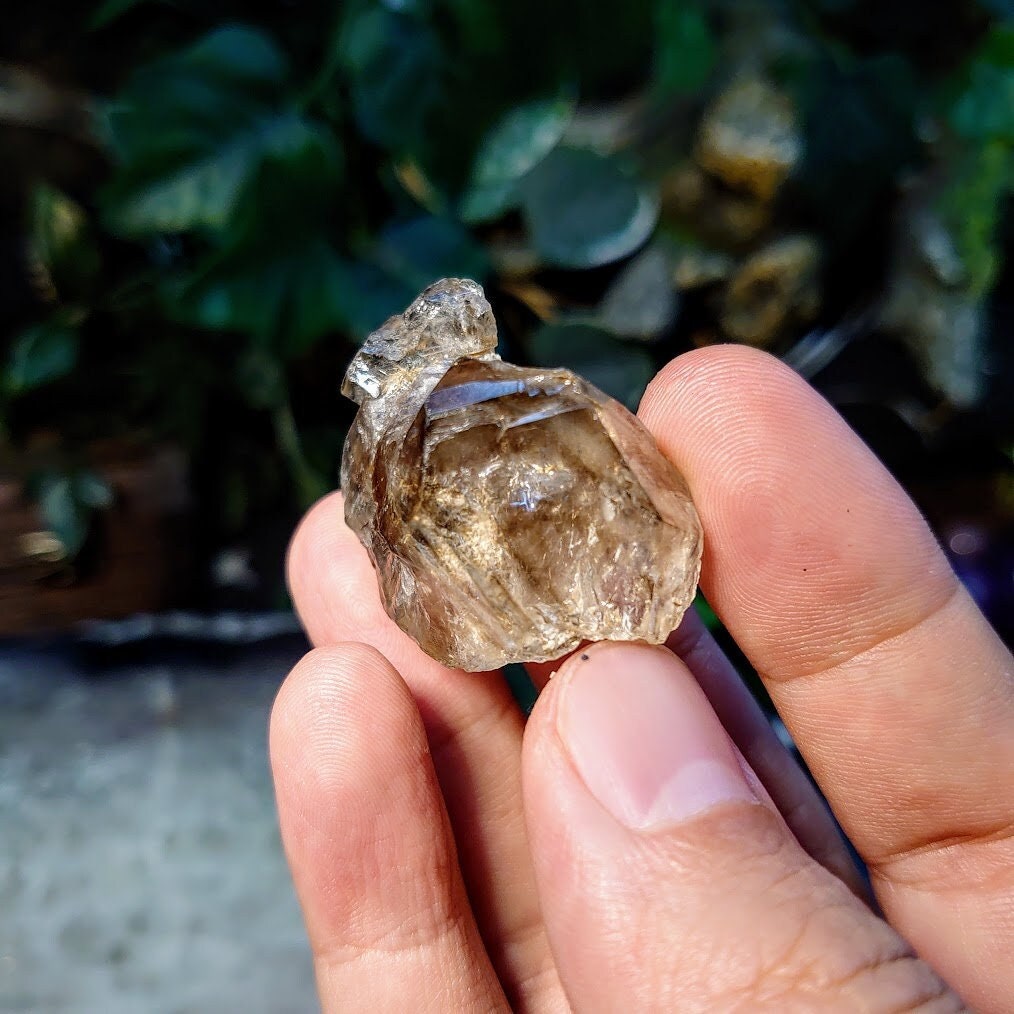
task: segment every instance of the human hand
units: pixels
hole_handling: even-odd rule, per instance
[[[385,616],[368,556],[344,524],[337,494],[314,506],[294,538],[288,562],[291,593],[315,647],[281,689],[272,717],[271,750],[282,834],[309,933],[324,1011],[959,1010],[963,1001],[982,1011],[1014,1010],[1014,663],[958,582],[914,506],[833,410],[789,370],[763,354],[731,345],[692,352],[672,362],[648,388],[639,415],[690,482],[705,530],[703,592],[758,671],[841,823],[868,865],[883,920],[861,900],[863,888],[817,795],[777,740],[700,621],[690,616],[665,648],[604,643],[573,655],[547,684],[552,665],[529,667],[543,691],[526,726],[500,674],[461,675],[428,658]]]

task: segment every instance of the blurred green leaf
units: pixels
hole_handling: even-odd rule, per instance
[[[1009,146],[1000,141],[994,141],[957,161],[937,203],[943,221],[954,238],[958,254],[967,276],[967,289],[974,298],[981,298],[991,290],[999,270],[1001,259],[997,233],[1003,199],[1014,187],[1014,155]]]
[[[347,288],[352,294],[344,306],[346,327],[359,338],[364,337],[393,315],[402,312],[421,290],[441,277],[467,277],[482,281],[489,271],[489,261],[484,250],[461,225],[454,220],[438,216],[421,216],[404,222],[393,223],[382,231],[373,245],[363,252],[362,259],[347,265]]]
[[[949,119],[954,129],[968,141],[967,150],[952,159],[949,175],[940,193],[937,209],[954,240],[967,276],[967,289],[973,298],[980,299],[991,290],[998,274],[1002,257],[997,236],[997,229],[1004,200],[1014,188],[1014,26],[996,24],[963,69],[949,83],[950,100]]]
[[[151,0],[105,0],[92,15],[89,22],[89,27],[94,30],[101,28],[111,23],[132,9]]]
[[[564,367],[571,369],[632,410],[636,408],[645,388],[655,372],[653,361],[644,350],[621,342],[608,332],[598,327],[584,323],[564,323],[543,324],[530,338],[528,344],[529,355],[536,365]]]
[[[112,506],[114,499],[113,489],[106,480],[93,471],[82,471],[75,474],[72,481],[72,489],[74,497],[80,504],[93,509],[107,509]]]
[[[683,94],[697,90],[707,81],[715,65],[717,55],[715,42],[705,14],[701,7],[692,3],[674,3],[669,0],[660,0],[656,5],[654,86],[660,96]]]
[[[268,160],[284,165],[291,187],[306,187],[315,192],[337,185],[340,174],[339,152],[330,132],[302,116],[286,92],[288,68],[283,54],[267,36],[244,26],[219,28],[189,48],[140,68],[108,112],[108,121],[120,168],[103,195],[107,221],[114,230],[130,236],[198,229],[221,230],[231,219],[249,183]]]
[[[993,13],[996,17],[1004,19],[1009,22],[1014,21],[1014,0],[979,0],[981,6]]]
[[[457,37],[470,54],[475,54],[481,58],[497,52],[503,47],[505,43],[503,17],[504,13],[498,4],[478,3],[473,0],[439,0],[440,5],[454,23]]]
[[[357,299],[345,260],[336,250],[329,236],[329,217],[333,195],[327,186],[329,167],[327,154],[312,144],[299,155],[286,160],[266,159],[245,188],[228,230],[223,233],[219,242],[186,273],[173,279],[163,288],[167,306],[174,319],[206,329],[235,331],[249,335],[255,344],[286,359],[305,353],[322,335],[344,329],[349,322],[348,309]]]
[[[67,557],[72,558],[78,554],[87,535],[91,509],[76,498],[71,475],[49,474],[42,478],[38,494],[39,507],[44,524],[54,534],[64,547]]]
[[[564,71],[569,78],[580,82],[582,101],[607,101],[618,94],[642,87],[650,65],[654,16],[657,0],[626,0],[622,2],[554,4],[533,0],[516,0],[509,6],[516,9],[517,45],[523,46],[524,60],[515,52],[514,58],[529,76],[546,66]]]
[[[513,109],[484,138],[474,162],[470,182],[462,197],[459,212],[464,221],[476,223],[492,220],[518,205],[520,198],[517,189],[517,182],[545,157],[559,142],[573,114],[574,103],[571,98],[559,97],[530,102]]]
[[[308,461],[303,451],[300,435],[288,399],[284,404],[277,406],[272,413],[275,429],[277,443],[286,461],[292,481],[298,493],[302,509],[307,510],[313,502],[321,498],[330,488],[329,477],[319,474]]]
[[[813,68],[805,89],[806,108],[805,155],[796,175],[797,188],[809,205],[807,209],[835,241],[844,244],[862,228],[875,204],[893,188],[900,169],[917,157],[918,148],[915,133],[916,110],[923,98],[912,67],[897,54],[885,54],[842,67],[828,60]]]
[[[427,122],[441,96],[440,75],[444,55],[437,37],[427,22],[395,7],[408,5],[384,5],[372,3],[361,7],[344,18],[338,41],[338,64],[349,80],[354,112],[359,127],[368,138],[387,148],[398,151],[410,151],[416,148],[425,135]]]
[[[980,45],[977,58],[1002,67],[1014,68],[1014,25],[999,23],[993,26]]]
[[[249,403],[256,408],[276,408],[286,403],[288,394],[284,372],[278,358],[262,348],[251,348],[240,359],[237,365],[236,383]]]
[[[91,223],[83,207],[62,192],[41,182],[33,190],[30,209],[31,221],[30,241],[32,255],[42,265],[60,298],[83,299],[89,295],[101,267],[101,258],[95,242]]]
[[[325,477],[337,478],[339,469],[342,448],[348,432],[346,426],[334,423],[318,425],[306,424],[300,427],[303,450],[307,461],[316,473]]]
[[[525,716],[530,715],[538,698],[538,691],[524,666],[519,663],[509,663],[503,667],[503,677],[508,686],[513,697]]]
[[[694,600],[694,608],[709,631],[716,631],[722,629],[722,624],[712,608],[703,595],[699,591]]]
[[[653,192],[624,169],[616,160],[588,150],[557,147],[521,181],[522,210],[535,250],[549,263],[572,268],[595,267],[621,259],[637,249],[651,235],[658,217],[658,200]]]
[[[516,181],[477,185],[470,185],[459,202],[458,213],[463,222],[474,225],[490,222],[517,208],[520,202],[520,197]]]
[[[348,308],[357,298],[347,265],[323,237],[313,237],[304,245],[289,245],[276,250],[267,249],[259,242],[239,242],[207,260],[193,275],[174,282],[166,290],[169,311],[176,319],[194,326],[214,330],[232,330],[247,333],[263,347],[270,347],[285,357],[299,356],[324,334],[343,328],[349,322]]]
[[[988,35],[967,69],[967,78],[952,107],[950,115],[951,123],[958,132],[968,138],[981,141],[1001,140],[1014,145],[1014,27],[1007,25],[997,25]]]
[[[78,361],[79,337],[77,328],[57,317],[28,328],[15,340],[4,376],[4,387],[9,394],[18,395],[64,377],[72,371]]]
[[[483,281],[489,269],[489,263],[485,251],[460,224],[449,218],[433,216],[423,216],[409,221],[388,226],[380,235],[371,259],[415,294],[441,277],[465,277]]]
[[[359,260],[350,265],[349,278],[355,297],[347,308],[348,316],[348,327],[357,338],[362,339],[393,315],[402,312],[418,294],[418,290],[410,287],[371,261]]]
[[[679,300],[674,284],[672,259],[658,243],[650,245],[634,257],[613,280],[603,297],[596,314],[596,322],[616,336],[641,340],[652,340],[674,323],[679,307]]]
[[[32,484],[31,494],[37,501],[43,522],[62,544],[67,557],[72,559],[80,552],[88,533],[91,520],[95,510],[107,509],[112,506],[114,497],[112,488],[101,476],[89,470],[69,472],[48,471],[38,476]]]

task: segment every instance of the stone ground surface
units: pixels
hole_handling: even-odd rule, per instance
[[[67,651],[0,644],[0,1011],[75,1014],[176,1014],[218,1011],[276,1014],[317,1010],[308,948],[279,842],[266,754],[266,721],[277,686],[304,646],[295,639],[218,655],[162,656],[98,664]]]

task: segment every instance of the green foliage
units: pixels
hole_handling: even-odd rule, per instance
[[[587,150],[560,146],[555,149],[520,182],[523,215],[530,232],[533,247],[549,263],[572,268],[589,268],[617,261],[636,250],[653,232],[658,217],[658,201],[651,189],[626,170],[616,159]]]
[[[259,199],[249,193],[261,171],[271,165],[285,175],[288,187],[306,189],[314,196],[322,196],[340,182],[340,161],[333,135],[304,117],[287,96],[288,62],[275,43],[260,32],[236,25],[216,30],[188,48],[140,68],[107,112],[112,146],[123,167],[105,193],[106,220],[114,231],[133,236],[207,228],[220,233],[235,221],[244,200]]]
[[[1014,189],[1014,162],[1010,148],[999,141],[994,141],[982,149],[978,157],[966,159],[955,171],[939,200],[939,211],[955,239],[955,245],[968,277],[968,288],[978,299],[990,292],[999,270],[1000,256],[996,240],[996,228],[1004,198]]]
[[[517,207],[521,199],[519,182],[554,149],[561,139],[574,111],[574,101],[569,98],[533,100],[510,111],[483,138],[473,165],[470,180],[458,212],[465,222],[476,223],[492,220]]]
[[[714,68],[717,57],[717,47],[704,10],[701,5],[690,3],[660,3],[656,10],[655,86],[660,97],[694,92],[706,84]]]
[[[79,336],[77,329],[69,322],[52,319],[32,326],[23,331],[14,342],[3,376],[3,390],[9,396],[20,395],[66,376],[73,370],[78,360]]]
[[[694,601],[694,607],[707,629],[713,631],[719,630],[722,626],[721,622],[710,605],[701,593],[698,593]]]
[[[100,29],[112,23],[134,8],[139,6],[143,3],[149,2],[149,0],[107,0],[100,4],[92,15],[89,26],[93,29]]]
[[[62,192],[41,182],[33,190],[29,209],[30,223],[29,245],[32,255],[45,271],[57,294],[66,301],[86,301],[92,298],[101,269],[101,258],[95,240],[95,231],[85,209]]]
[[[996,17],[1006,19],[1007,23],[1014,21],[1014,0],[980,0],[981,5],[987,10],[993,13]]]
[[[79,553],[86,539],[94,512],[110,508],[113,501],[112,491],[106,482],[94,473],[86,471],[78,471],[67,474],[48,472],[39,478],[36,493],[42,518],[47,527],[63,546],[66,558],[73,559]]]
[[[1011,186],[1014,35],[996,0],[982,6],[997,12],[983,36],[957,45],[946,72],[918,68],[909,52],[863,44],[834,26],[865,18],[875,5],[833,0],[739,7],[706,0],[612,0],[603,4],[483,3],[478,0],[356,0],[298,5],[202,5],[193,0],[93,0],[83,21],[91,27],[65,65],[93,67],[76,86],[94,93],[109,178],[58,187],[36,174],[22,218],[39,306],[34,319],[17,319],[0,359],[0,451],[19,451],[35,430],[65,429],[68,461],[75,461],[76,442],[125,432],[185,442],[213,481],[202,507],[231,531],[267,500],[290,510],[333,486],[347,413],[336,395],[341,369],[363,337],[440,275],[470,276],[485,282],[502,320],[511,357],[572,367],[632,407],[661,361],[691,345],[722,337],[717,276],[685,299],[673,285],[674,261],[660,239],[679,234],[682,250],[714,250],[729,272],[755,246],[786,230],[814,233],[827,260],[839,307],[856,298],[838,267],[867,263],[871,235],[880,245],[904,176],[940,161],[939,213],[951,231],[976,299],[986,295],[999,273],[996,224]],[[790,97],[801,126],[803,158],[752,235],[722,240],[721,222],[755,221],[751,197],[735,183],[710,177],[703,189],[719,211],[693,224],[674,212],[674,183],[694,156],[695,134],[715,95],[740,73],[760,74]],[[100,498],[70,465],[37,490],[66,546],[79,548]],[[60,419],[38,417],[48,384],[60,393]]]
[[[273,345],[280,355],[294,356],[306,351],[316,339],[348,322],[341,308],[351,300],[347,272],[329,239],[328,218],[342,180],[340,149],[332,131],[302,113],[291,85],[288,61],[275,43],[264,34],[242,26],[220,27],[188,48],[140,69],[109,108],[109,124],[114,147],[124,167],[103,194],[107,222],[118,232],[139,238],[165,232],[198,233],[203,251],[181,276],[170,277],[161,288],[169,315],[197,328],[245,332],[261,346]]]
[[[805,160],[800,177],[812,214],[842,243],[862,227],[874,206],[893,186],[900,172],[917,157],[916,112],[918,105],[918,83],[911,65],[895,53],[837,64],[829,62],[814,67],[803,85],[803,102],[808,124]]]
[[[427,22],[413,13],[411,5],[400,11],[387,6],[362,4],[344,20],[338,40],[338,64],[348,80],[356,122],[365,137],[387,148],[398,151],[415,151],[425,139],[428,123],[441,98],[440,70],[444,57],[438,37]]]
[[[996,239],[996,230],[1004,201],[1014,189],[1014,26],[1000,23],[989,32],[978,49],[945,88],[947,119],[954,131],[966,142],[954,159],[954,167],[941,194],[938,210],[954,236],[955,244],[968,276],[969,290],[979,299],[991,290],[998,272],[1000,255]]]
[[[166,281],[163,292],[167,313],[180,322],[208,330],[230,329],[248,334],[258,346],[273,348],[280,356],[297,356],[307,351],[318,337],[347,323],[345,308],[353,297],[346,267],[323,236],[312,236],[301,242],[283,232],[273,245],[271,233],[253,222],[203,259],[190,273]]]
[[[1001,141],[1009,145],[1014,144],[1014,25],[999,25],[990,32],[981,48],[970,61],[963,75],[965,79],[950,111],[950,122],[959,133],[972,140],[984,142]]]
[[[656,370],[652,358],[643,349],[621,343],[609,332],[590,324],[577,322],[542,325],[531,337],[528,348],[533,362],[538,365],[567,367],[580,374],[632,410],[636,409],[644,390]]]
[[[436,278],[457,276],[484,279],[488,269],[488,260],[483,249],[460,224],[451,219],[432,216],[421,216],[404,222],[390,224],[381,232],[373,252],[373,259],[391,276],[403,284],[414,296]]]

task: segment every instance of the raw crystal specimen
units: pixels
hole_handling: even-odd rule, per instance
[[[678,623],[694,596],[702,548],[701,527],[684,479],[660,452],[651,436],[625,408],[568,370],[523,368],[502,362],[494,352],[497,326],[481,288],[471,280],[445,279],[431,286],[405,311],[370,336],[347,370],[342,392],[360,405],[345,446],[341,472],[347,521],[371,554],[388,614],[430,655],[449,666],[482,672],[509,662],[554,660],[585,641],[638,639],[659,644]]]

